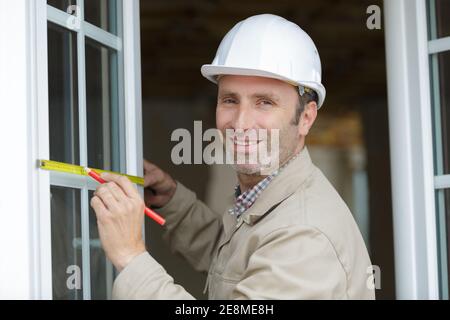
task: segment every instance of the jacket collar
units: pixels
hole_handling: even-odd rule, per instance
[[[296,158],[284,168],[280,172],[260,195],[253,205],[242,215],[242,219],[248,224],[252,225],[262,217],[267,212],[273,207],[278,204],[291,195],[302,185],[313,172],[314,166],[312,162],[306,146],[305,145]]]

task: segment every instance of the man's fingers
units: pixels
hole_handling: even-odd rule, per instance
[[[114,209],[118,204],[118,201],[108,187],[104,184],[103,185],[99,185],[94,193],[94,195],[98,197],[102,202],[107,209],[110,210]]]
[[[104,188],[105,188],[110,192],[111,192],[115,199],[119,202],[121,202],[127,199],[127,195],[124,192],[121,187],[120,187],[114,182],[108,182],[100,186]]]
[[[165,177],[164,172],[159,169],[155,169],[146,173],[144,177],[145,182],[144,183],[145,187],[151,186],[157,186],[163,182]]]
[[[145,159],[143,161],[144,171],[146,171],[147,172],[158,168],[157,166],[150,162]]]
[[[101,176],[105,181],[111,182],[115,182],[123,191],[128,197],[133,198],[139,198],[140,196],[136,188],[129,179],[125,176],[109,173],[102,173]]]
[[[94,210],[96,214],[98,220],[102,221],[103,219],[109,215],[108,209],[106,207],[101,199],[97,196],[93,196],[90,202],[91,206]]]

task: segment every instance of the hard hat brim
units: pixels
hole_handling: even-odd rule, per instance
[[[256,69],[236,67],[224,66],[219,66],[210,64],[206,64],[201,67],[201,74],[206,78],[217,85],[218,80],[218,76],[223,75],[232,75],[253,76],[264,77],[276,79],[286,82],[294,86],[302,85],[310,88],[316,91],[319,97],[318,108],[322,106],[325,96],[325,88],[321,84],[308,81],[300,81],[281,76],[281,75],[267,71]]]

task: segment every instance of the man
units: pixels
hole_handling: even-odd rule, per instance
[[[173,250],[182,254],[197,270],[208,272],[206,288],[211,299],[374,299],[374,293],[370,281],[371,263],[361,235],[346,205],[320,171],[311,162],[305,143],[305,138],[314,122],[325,97],[325,90],[321,83],[321,63],[316,47],[307,34],[296,25],[280,17],[272,15],[257,15],[238,23],[223,39],[213,63],[202,67],[202,74],[218,85],[216,117],[217,127],[227,139],[226,130],[236,133],[231,137],[232,155],[257,153],[256,146],[266,144],[273,130],[279,130],[279,145],[276,151],[271,148],[269,158],[278,160],[280,167],[263,174],[266,165],[261,162],[234,164],[239,183],[228,210],[222,215],[215,214],[196,198],[195,194],[153,164],[145,162],[146,204],[157,207],[166,220],[165,236]],[[102,244],[109,258],[120,272],[114,284],[113,297],[120,299],[186,299],[193,298],[186,290],[174,282],[161,265],[146,252],[141,233],[144,204],[136,189],[126,178],[106,174],[104,178],[111,182],[99,186],[91,202],[96,212]],[[254,138],[248,133],[267,129],[270,135],[266,139]]]

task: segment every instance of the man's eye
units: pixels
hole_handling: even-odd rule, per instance
[[[258,105],[262,106],[266,106],[266,107],[274,105],[273,104],[273,102],[269,100],[262,100],[258,102]]]
[[[227,98],[228,99],[224,99],[223,102],[223,103],[228,104],[234,104],[237,102],[233,99]]]

